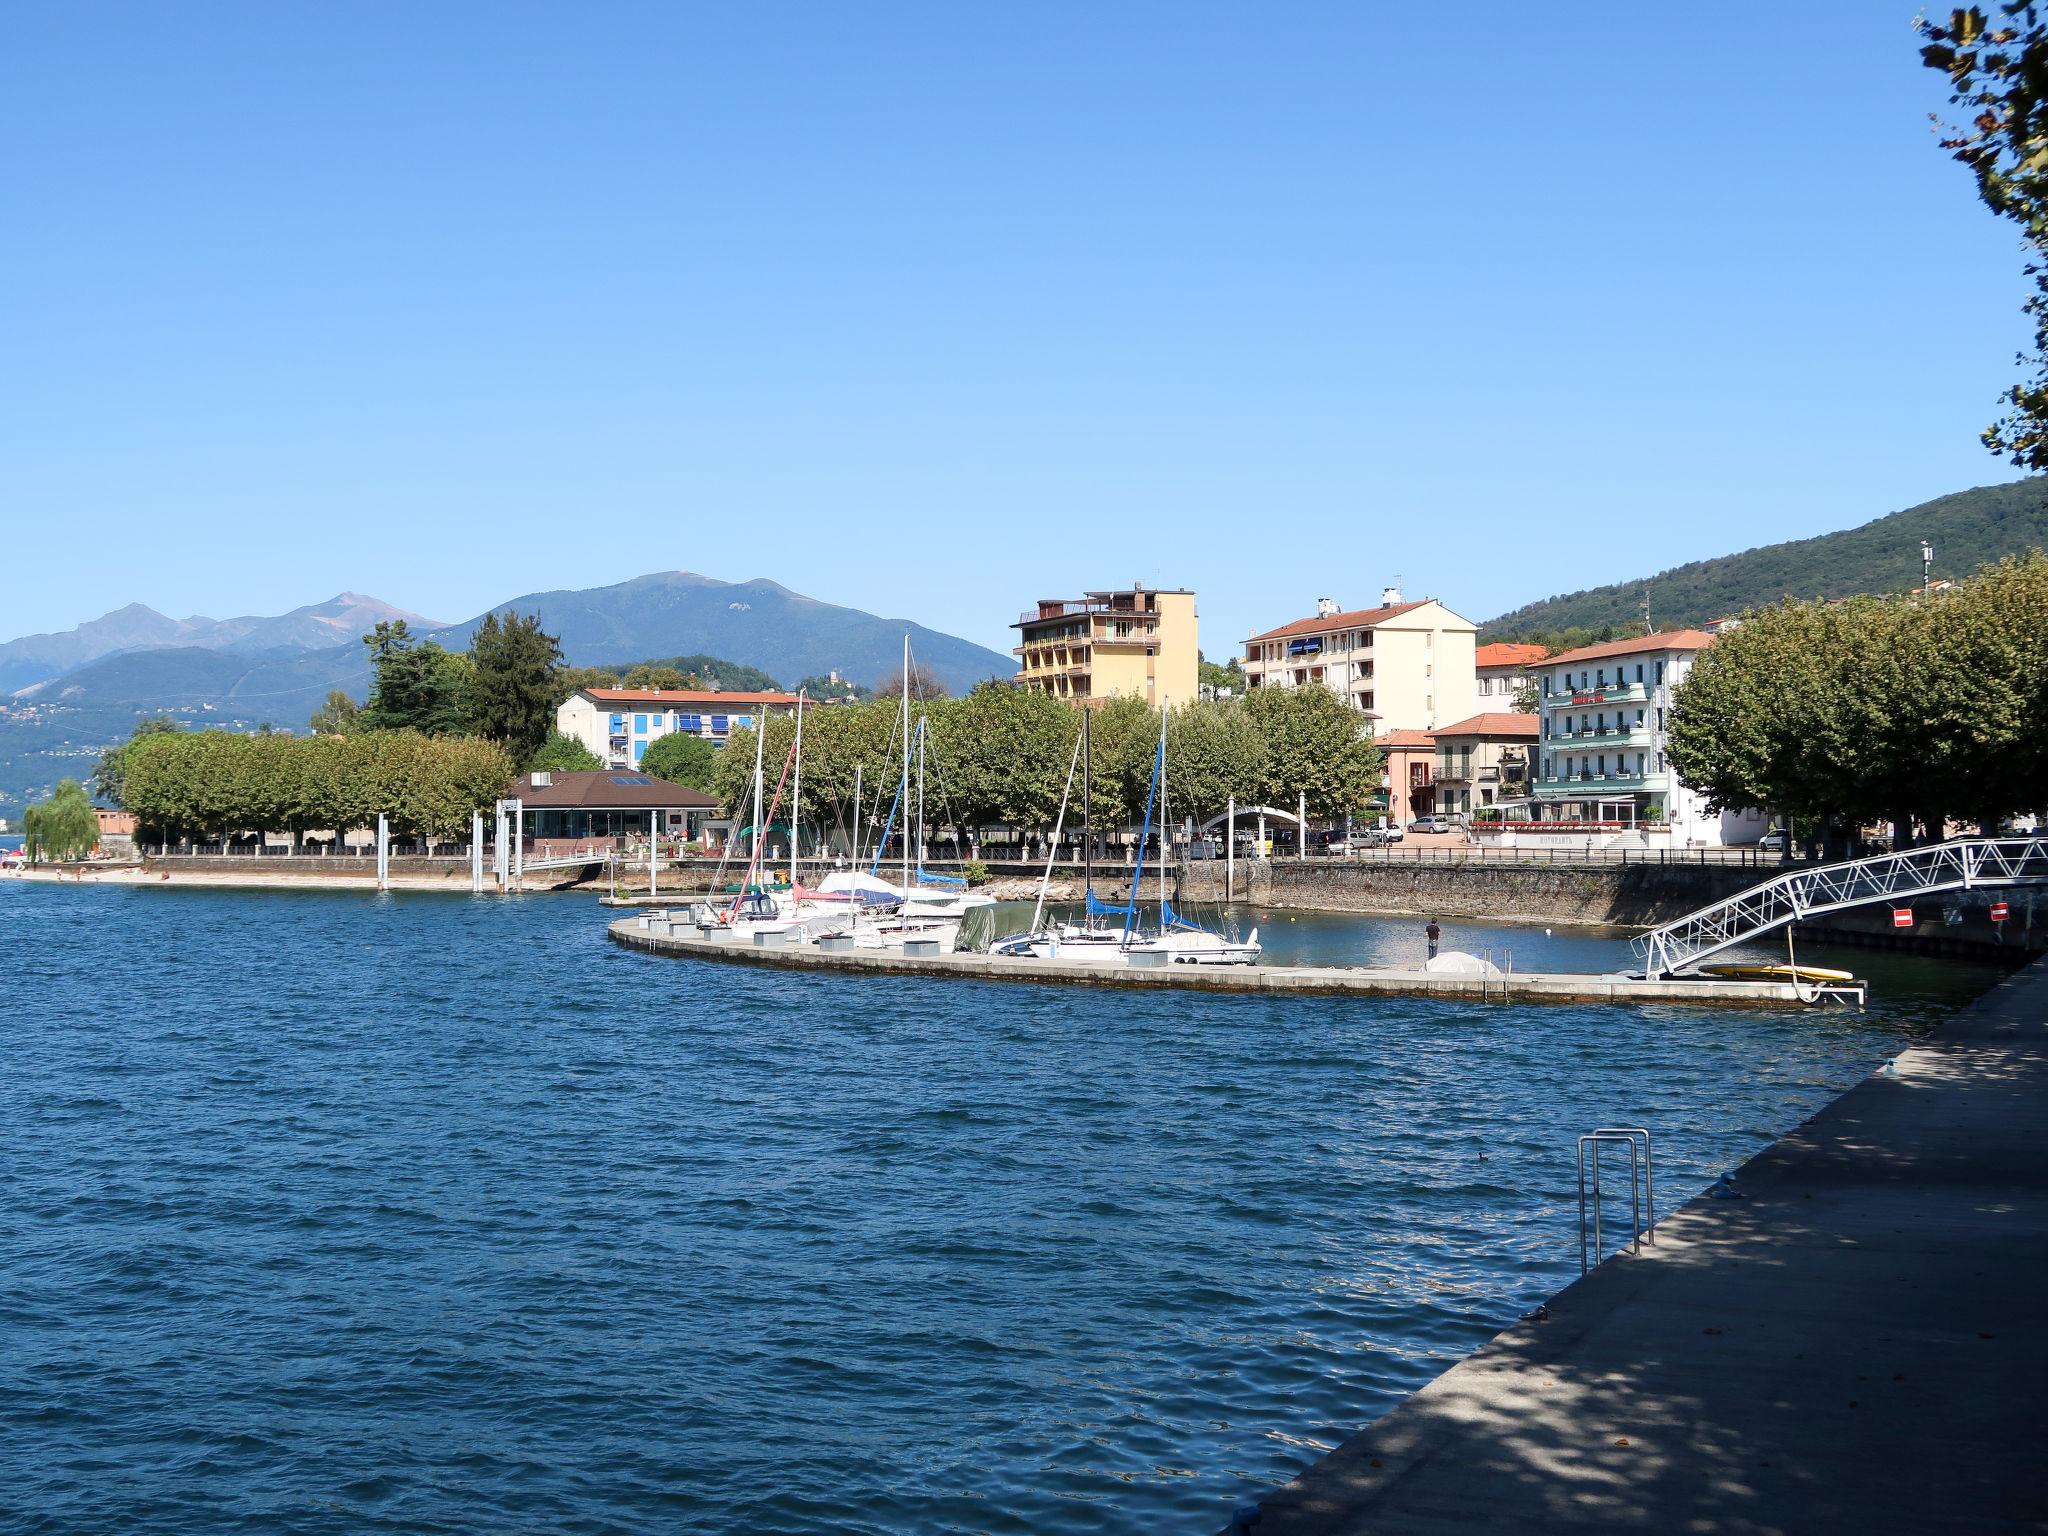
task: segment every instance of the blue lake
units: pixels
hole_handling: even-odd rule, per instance
[[[635,955],[610,945],[590,899],[71,888],[0,882],[0,1060],[0,1523],[41,1531],[827,1531],[1207,1531],[1575,1275],[1573,1137],[1599,1123],[1651,1126],[1667,1208],[1812,1112],[1992,978],[1983,968],[1854,956],[1877,984],[1871,1012],[1737,1012],[1174,996],[776,973]],[[1417,924],[1264,914],[1274,959],[1414,959]],[[1627,950],[1610,936],[1448,924],[1447,946],[1516,953],[1516,969],[1618,967]]]

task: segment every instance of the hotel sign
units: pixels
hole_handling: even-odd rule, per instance
[[[1603,690],[1575,695],[1570,702],[1574,705],[1601,704],[1607,701]]]

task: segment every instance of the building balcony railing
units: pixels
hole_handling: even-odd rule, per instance
[[[1540,776],[1532,782],[1537,793],[1581,793],[1596,791],[1619,793],[1640,792],[1665,792],[1669,786],[1669,774],[1652,772],[1640,775],[1613,773],[1604,774],[1590,770],[1578,773],[1556,776]]]
[[[1588,705],[1647,702],[1654,693],[1656,685],[1645,683],[1595,685],[1584,688],[1573,687],[1562,689],[1554,688],[1542,697],[1542,702],[1551,707],[1571,707],[1575,702],[1581,706]]]
[[[1641,725],[1615,726],[1603,729],[1595,728],[1573,731],[1551,731],[1545,739],[1552,741],[1600,741],[1614,743],[1649,743],[1654,735],[1654,728],[1647,723]]]

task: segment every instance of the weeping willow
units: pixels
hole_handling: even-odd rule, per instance
[[[87,856],[99,843],[98,818],[81,784],[70,778],[61,781],[50,799],[28,808],[23,817],[25,850],[32,862],[73,860]]]

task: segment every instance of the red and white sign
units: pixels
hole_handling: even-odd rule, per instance
[[[2009,907],[2007,902],[2000,900],[1992,902],[1989,912],[1991,921],[1995,923],[2001,923],[2007,920],[2009,916]]]
[[[1892,908],[1892,920],[1895,928],[1910,928],[1914,926],[1914,916],[1913,909],[1909,907]]]

